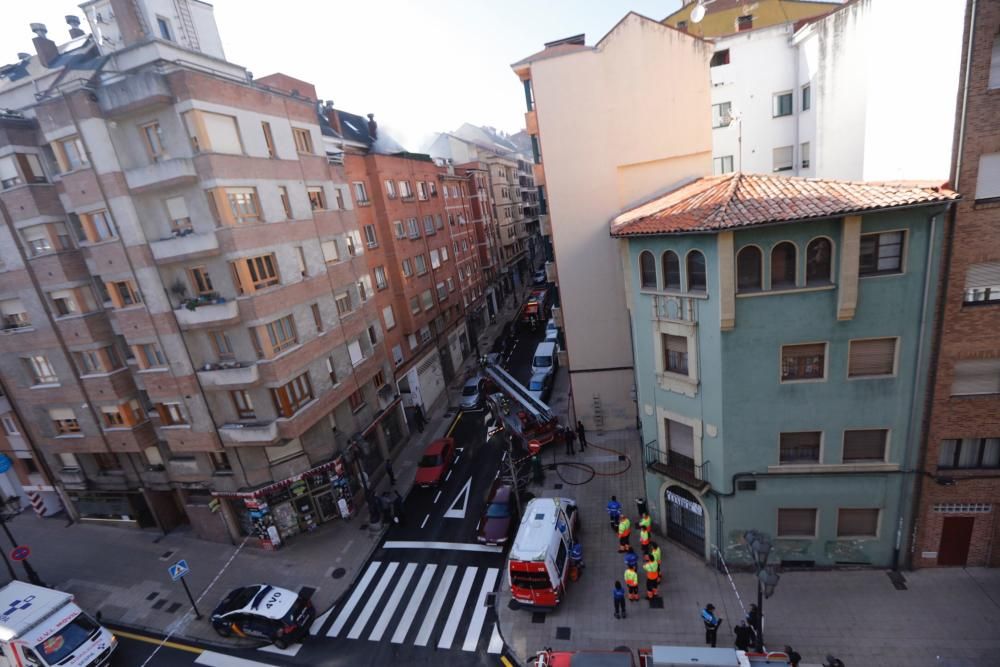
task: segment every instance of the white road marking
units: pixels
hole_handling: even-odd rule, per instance
[[[453,464],[457,464],[458,462],[461,458],[461,456],[458,456],[454,459]]]
[[[296,643],[284,649],[279,649],[273,645],[268,645],[260,648],[257,650],[264,652],[276,654],[289,657],[295,657],[302,647],[302,643]]]
[[[328,618],[331,614],[334,608],[332,607],[320,616],[314,620],[309,629],[309,635],[317,635],[324,624]]]
[[[455,595],[451,610],[438,644],[438,648],[450,649],[460,621],[465,606],[472,589],[478,567],[466,567],[462,580]]]
[[[383,544],[383,549],[427,549],[476,552],[497,553],[502,553],[502,547],[467,543],[433,542],[435,541],[388,541]]]
[[[486,572],[486,574],[478,595],[473,613],[462,648],[465,651],[475,651],[478,644],[480,634],[486,617],[487,607],[485,603],[488,593],[492,592],[495,585],[499,572],[499,568],[489,568]]]
[[[422,600],[437,568],[436,564],[431,563],[426,565],[414,591],[391,639],[391,642],[398,644],[403,642],[415,617]]]
[[[437,503],[443,491],[439,490],[436,495],[434,501],[435,505]]]
[[[200,665],[204,665],[208,667],[272,667],[271,663],[266,663],[239,658],[211,651],[204,651],[195,659],[194,663]]]
[[[426,646],[430,635],[442,607],[449,588],[457,570],[457,566],[453,565],[448,565],[436,590],[419,631],[416,639],[414,643],[419,646]]]
[[[360,637],[371,616],[380,602],[382,596],[392,580],[392,576],[398,567],[399,562],[390,562],[370,595],[366,604],[347,636],[350,639],[356,639]]]
[[[446,481],[450,480],[453,470],[449,470],[445,478],[445,482]]]
[[[464,448],[460,447],[456,447],[455,451],[461,453],[459,452],[464,452]]]
[[[427,514],[424,519],[420,526],[422,530],[424,528],[429,518],[429,514]]]
[[[362,578],[355,588],[355,590],[327,633],[327,637],[336,637],[343,628],[355,607],[363,596],[371,580],[381,565],[380,561],[373,561],[366,570]]]
[[[350,550],[354,543],[353,539],[348,541],[348,542],[345,546],[341,551],[340,554],[345,554]]]
[[[465,518],[471,489],[471,477],[464,485],[449,508],[444,514],[444,518]],[[461,508],[457,507],[460,500],[462,501]]]
[[[498,629],[498,625],[494,622],[493,629],[487,650],[487,654],[501,654],[503,647],[503,641]]]
[[[415,571],[417,566],[417,563],[408,563],[405,568],[389,599],[383,608],[380,616],[376,625],[368,639],[372,641],[380,641]]]

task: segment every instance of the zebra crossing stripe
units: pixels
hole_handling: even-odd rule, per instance
[[[503,647],[503,641],[498,629],[498,625],[494,623],[492,632],[487,651],[488,654],[501,654]]]
[[[400,578],[384,608],[375,627],[367,639],[373,641],[380,641],[392,617],[395,613],[397,607],[417,567],[417,563],[409,563],[406,566]]]
[[[462,648],[465,651],[475,651],[478,644],[480,634],[485,620],[487,609],[485,603],[488,593],[492,592],[497,580],[499,568],[489,568],[486,573],[485,577],[476,600],[476,605],[465,638]]]
[[[427,611],[423,624],[421,626],[414,644],[418,646],[427,646],[428,641],[434,625],[442,607],[449,588],[457,570],[457,565],[448,565],[437,588],[431,601],[431,604]]]
[[[404,641],[430,583],[437,568],[437,565],[432,563],[425,566],[417,585],[391,638],[392,643],[398,644]]]
[[[392,580],[392,576],[400,564],[397,562],[390,562],[380,578],[361,613],[351,629],[347,637],[350,639],[358,639],[361,635],[376,607],[378,606],[382,596]]]
[[[364,574],[344,607],[338,615],[333,624],[327,633],[327,637],[336,637],[346,624],[352,612],[362,597],[370,582],[381,565],[381,561],[373,561],[366,570]]]
[[[438,643],[438,648],[450,649],[460,621],[462,617],[462,613],[472,589],[474,580],[476,576],[477,568],[473,567],[467,567],[464,574],[458,590],[455,595],[453,605],[440,639]]]

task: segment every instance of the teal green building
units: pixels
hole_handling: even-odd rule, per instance
[[[769,535],[775,546],[770,560],[789,566],[890,565],[906,545],[921,436],[945,212],[956,194],[940,188],[735,174],[696,180],[655,200],[622,213],[612,222],[611,235],[620,242],[633,341],[647,496],[660,531],[712,561],[721,553],[729,563],[746,561],[742,534],[751,528]]]

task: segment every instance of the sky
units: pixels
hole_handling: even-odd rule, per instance
[[[434,132],[454,130],[464,122],[491,126],[512,133],[523,128],[524,90],[509,64],[542,49],[543,43],[583,32],[592,45],[630,10],[659,20],[680,7],[680,0],[507,0],[499,3],[482,0],[253,0],[214,0],[215,13],[227,59],[248,68],[258,78],[278,71],[314,83],[320,99],[332,99],[338,108],[360,114],[374,113],[379,124],[410,150],[422,150],[424,141]],[[27,2],[1,0],[4,6],[0,30],[0,64],[14,62],[19,51],[34,53],[29,23],[45,23],[54,42],[68,41],[67,13],[85,18],[73,0],[34,0]]]

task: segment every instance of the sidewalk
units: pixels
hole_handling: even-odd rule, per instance
[[[844,570],[782,573],[775,595],[765,602],[765,639],[772,650],[790,644],[803,655],[804,663],[821,663],[828,652],[843,660],[847,667],[945,665],[952,667],[976,667],[1000,664],[1000,571],[985,569],[943,569],[905,572],[907,590],[896,590],[883,570]],[[588,432],[588,451],[570,458],[559,448],[543,453],[543,460],[584,462],[605,475],[619,470],[625,465],[597,446],[626,452],[633,466],[620,476],[600,476],[579,487],[566,483],[581,480],[582,472],[569,468],[559,468],[565,480],[549,469],[543,485],[529,487],[537,495],[574,497],[581,505],[585,569],[581,580],[570,584],[565,602],[542,621],[529,610],[511,610],[509,588],[502,585],[497,602],[501,633],[521,663],[543,647],[574,649],[591,648],[609,649],[623,644],[634,649],[655,644],[703,646],[705,632],[698,613],[710,601],[724,622],[719,631],[719,646],[732,646],[732,627],[743,615],[730,581],[695,555],[656,533],[653,538],[664,548],[663,609],[654,609],[644,600],[629,604],[627,620],[613,618],[611,589],[615,580],[622,580],[625,565],[616,550],[617,540],[608,523],[605,506],[612,493],[635,520],[635,498],[644,494],[639,443],[635,430],[600,433]],[[745,605],[756,599],[755,577],[748,573],[733,573],[736,586]]]

